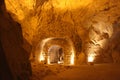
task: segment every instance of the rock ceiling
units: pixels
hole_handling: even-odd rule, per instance
[[[32,45],[36,44],[41,40],[50,37],[69,37],[74,42],[75,46],[79,45],[80,40],[82,40],[82,46],[85,46],[85,44],[87,41],[91,41],[95,45],[90,48],[95,48],[95,47],[97,44],[101,46],[102,49],[107,40],[112,36],[113,32],[113,23],[119,19],[120,17],[120,0],[5,0],[7,11],[10,13],[14,20],[21,24],[24,38]],[[89,46],[89,44],[86,45]],[[89,52],[91,51],[89,50],[88,50]]]

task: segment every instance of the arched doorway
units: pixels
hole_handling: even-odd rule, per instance
[[[68,64],[73,65],[75,61],[75,54],[74,47],[72,41],[68,38],[54,37],[50,38],[47,38],[42,40],[38,45],[36,49],[36,54],[35,52],[36,56],[36,60],[40,62],[45,62],[47,64],[55,64],[53,63],[62,64],[66,64],[66,65]]]
[[[64,53],[62,47],[58,45],[52,45],[48,50],[48,57],[50,61],[50,64],[55,63],[61,64],[64,63]]]

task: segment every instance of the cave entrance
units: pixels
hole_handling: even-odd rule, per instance
[[[48,49],[48,53],[49,63],[52,64],[63,64],[64,62],[64,53],[62,47],[61,47],[58,45],[54,45],[52,46]]]

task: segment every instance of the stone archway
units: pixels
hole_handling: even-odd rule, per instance
[[[64,64],[74,64],[75,57],[75,53],[73,44],[71,40],[68,38],[55,37],[51,38],[47,38],[43,40],[42,41],[39,45],[38,43],[38,46],[36,50],[36,53],[35,53],[37,61],[41,61],[39,62],[44,61],[46,61],[44,62],[48,64],[53,63],[63,63],[62,59],[63,57],[63,51],[64,53]],[[52,53],[54,54],[51,54]],[[51,57],[52,56],[54,57]]]

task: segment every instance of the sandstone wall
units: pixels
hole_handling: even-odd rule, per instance
[[[113,53],[117,54],[118,56],[119,52],[117,48],[117,53],[115,49],[111,49],[114,51],[107,52],[108,43],[110,43],[111,38],[115,35],[116,31],[114,31],[114,28],[113,23],[119,19],[120,15],[120,1],[118,0],[75,0],[77,1],[71,0],[28,0],[24,1],[20,0],[11,0],[11,3],[9,0],[5,0],[6,2],[7,11],[10,13],[13,19],[21,24],[23,32],[23,35],[25,39],[28,43],[32,45],[32,50],[31,54],[35,52],[35,49],[39,42],[46,38],[53,37],[68,37],[73,41],[77,56],[82,57],[80,56],[81,54],[84,58],[82,59],[88,58],[86,57],[92,54],[93,54],[97,57],[96,58],[95,62],[99,63],[104,62],[116,62],[113,57]],[[111,44],[115,44],[113,42],[112,40]],[[115,38],[118,39],[120,38]],[[84,61],[86,60],[81,60]]]

